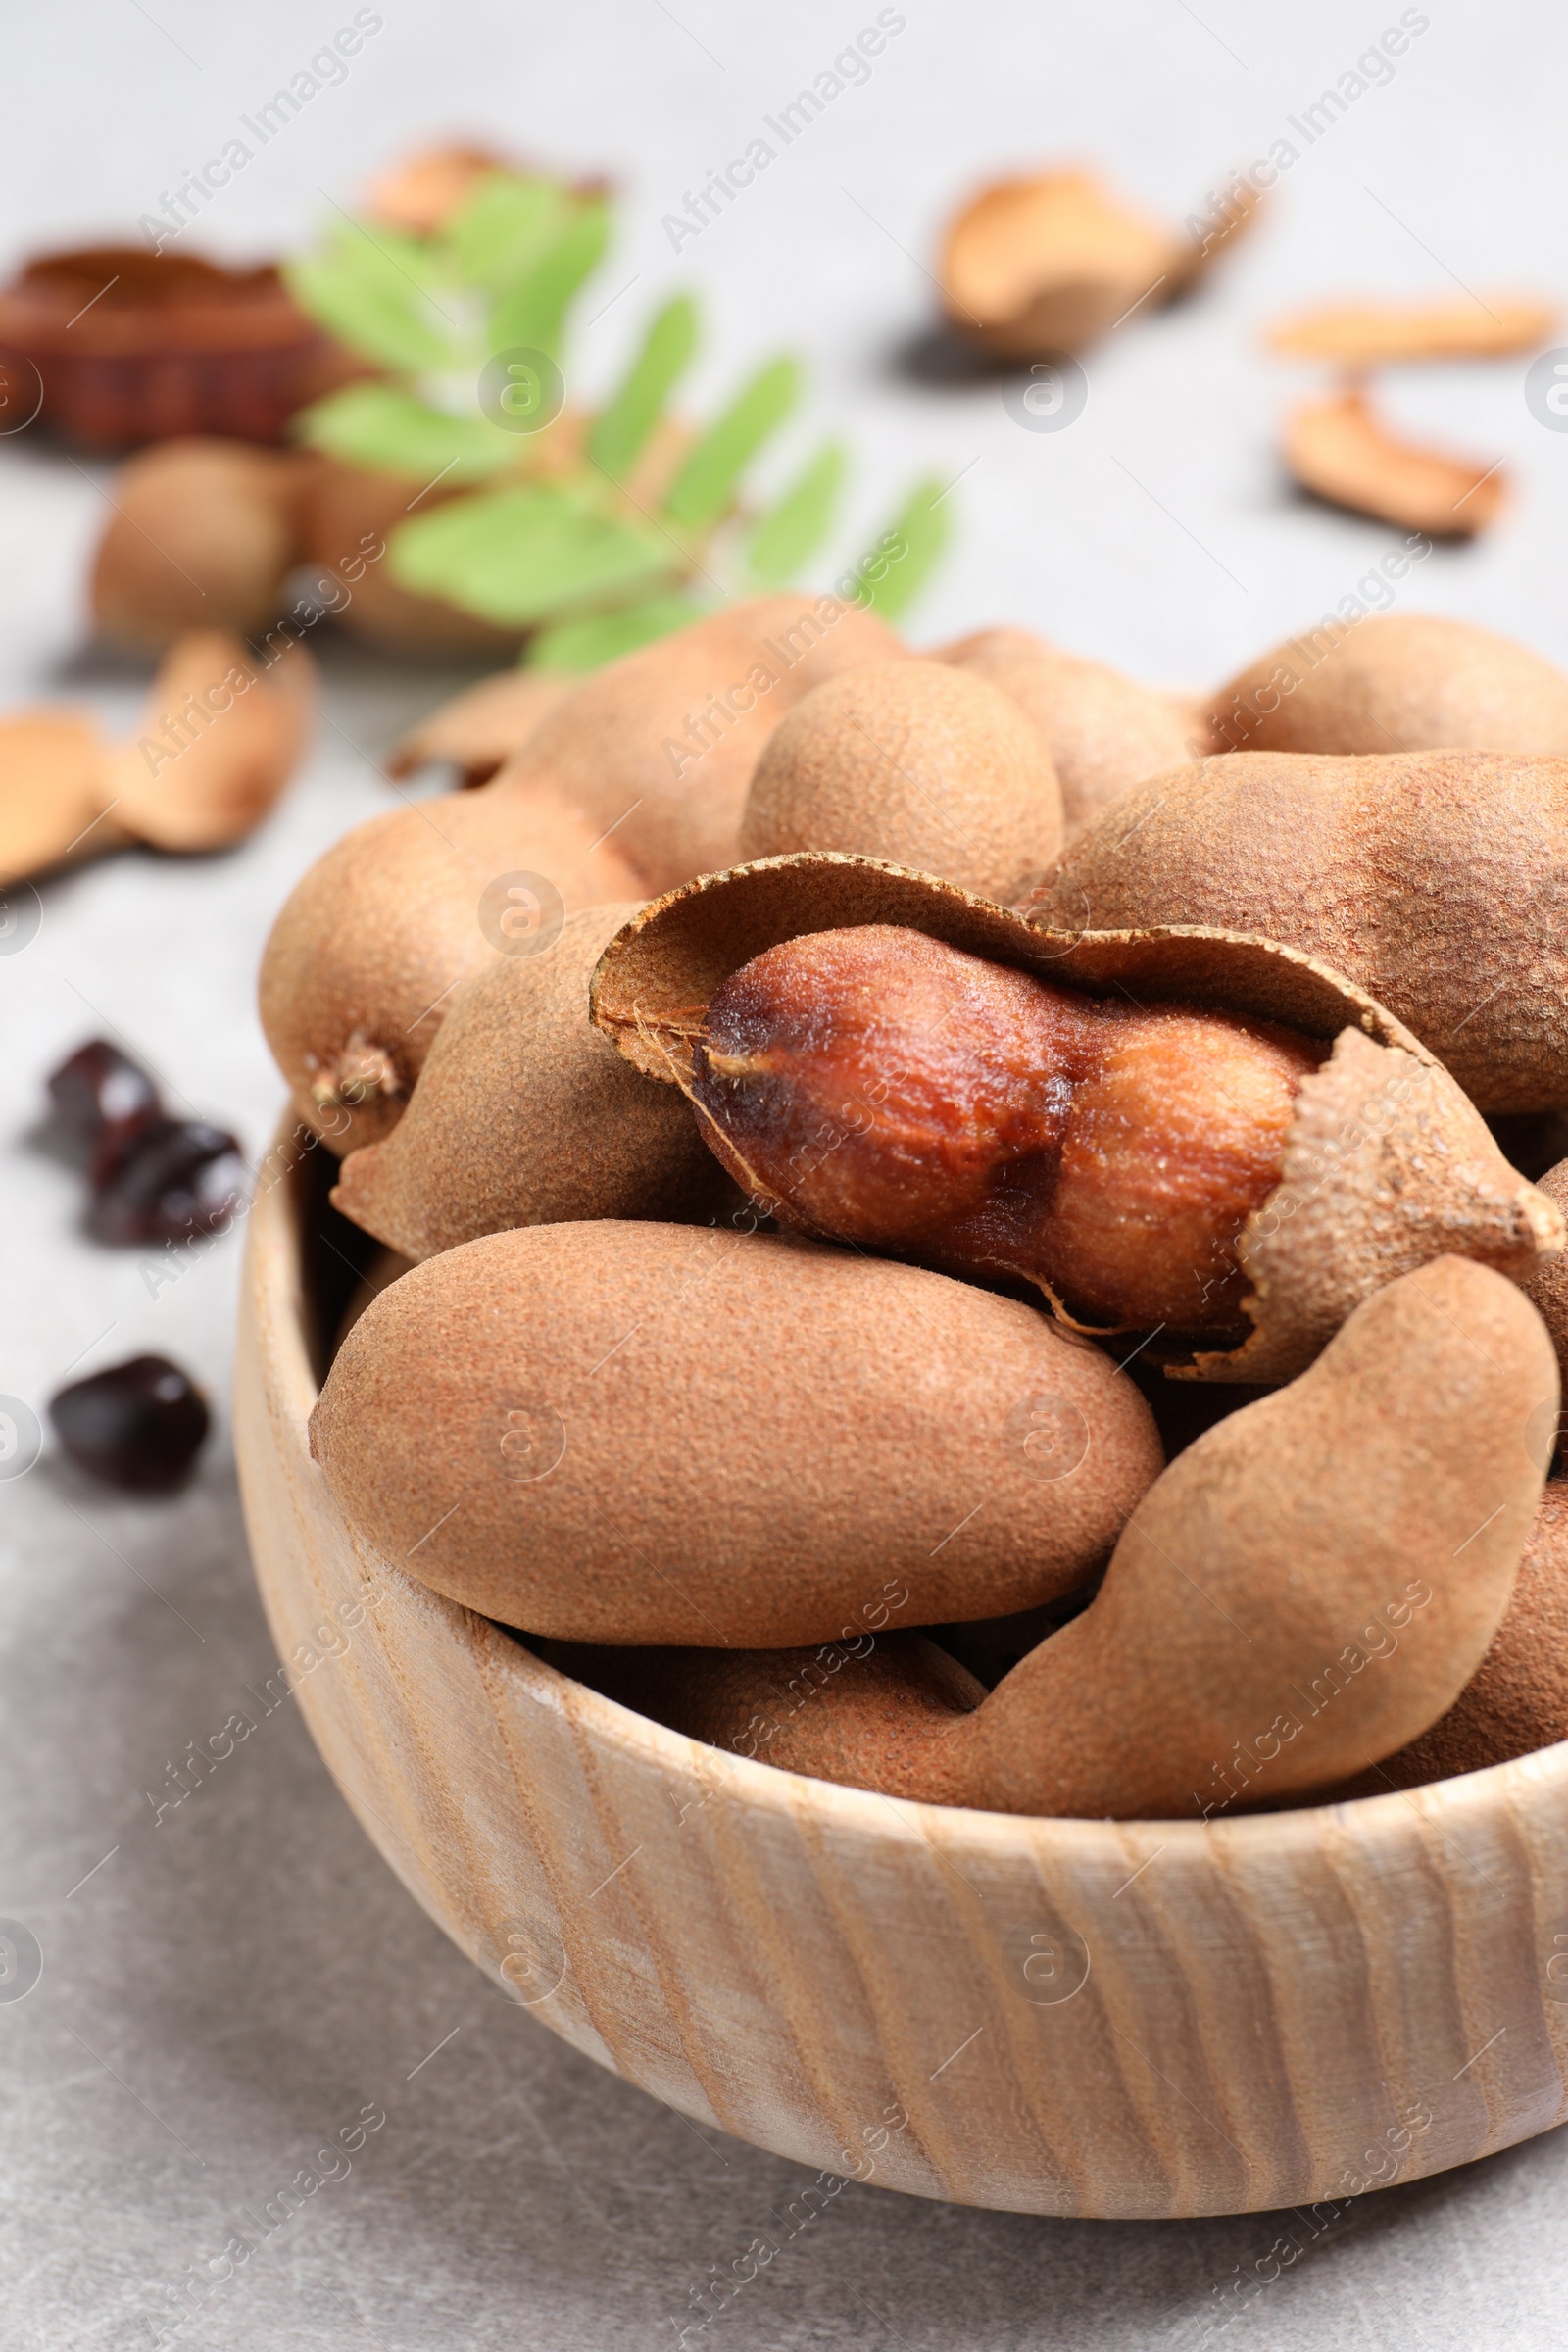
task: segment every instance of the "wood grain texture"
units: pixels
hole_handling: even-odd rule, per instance
[[[670,1734],[542,1664],[497,1627],[435,1595],[349,1536],[307,1450],[306,1422],[317,1393],[302,1270],[308,1167],[263,1186],[253,1215],[234,1417],[247,1520],[267,1615],[321,1755],[370,1838],[430,1915],[499,1984],[567,2041],[692,2118],[807,2164],[919,2194],[1010,2210],[1103,2217],[1184,2216],[1341,2201],[1375,2181],[1442,2171],[1540,2132],[1568,2117],[1568,1744],[1435,1787],[1341,1806],[1199,1824],[1032,1820],[923,1806],[801,1779]]]

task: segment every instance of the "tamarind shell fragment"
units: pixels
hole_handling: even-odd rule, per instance
[[[1236,752],[1141,784],[1066,849],[1024,910],[1047,933],[1183,923],[1252,931],[1319,956],[1378,1000],[1440,1058],[1483,1112],[1540,1111],[1568,1105],[1568,760],[1470,752],[1414,752],[1382,758]]]
[[[1432,1054],[1369,994],[1307,953],[1236,931],[1191,926],[1044,934],[1019,915],[935,879],[869,859],[818,853],[760,861],[687,886],[645,907],[609,946],[593,979],[593,1016],[637,1067],[678,1086],[693,1100],[693,1046],[712,995],[734,970],[780,940],[850,925],[886,923],[913,927],[971,953],[1095,996],[1123,991],[1137,1002],[1172,1002],[1282,1024],[1335,1045],[1324,1067],[1301,1082],[1279,1183],[1243,1228],[1236,1250],[1254,1286],[1243,1309],[1255,1328],[1230,1352],[1167,1350],[1172,1373],[1206,1380],[1279,1384],[1301,1372],[1359,1302],[1382,1285],[1446,1252],[1460,1252],[1522,1282],[1564,1241],[1562,1213],[1508,1166],[1478,1112]]]
[[[1163,1461],[1152,1419],[1135,1385],[1101,1352],[1031,1306],[921,1269],[787,1239],[682,1226],[605,1221],[538,1226],[478,1239],[415,1267],[372,1301],[345,1338],[311,1420],[313,1453],[349,1524],[381,1553],[452,1599],[531,1632],[595,1642],[769,1646],[836,1638],[846,1626],[1005,1614],[1074,1589],[1103,1557]]]
[[[416,1262],[486,1234],[520,1226],[581,1219],[704,1217],[734,1194],[677,1097],[632,1069],[588,1018],[588,984],[601,953],[636,906],[622,903],[569,914],[555,945],[531,956],[495,956],[454,991],[404,1115],[387,1137],[345,1157],[331,1203],[378,1239]]]
[[[915,1799],[1028,1814],[1209,1818],[1238,1802],[1268,1802],[1335,1786],[1418,1738],[1452,1706],[1499,1633],[1543,1482],[1530,1435],[1536,1414],[1556,1409],[1555,1366],[1540,1321],[1516,1288],[1475,1263],[1446,1256],[1367,1298],[1305,1374],[1209,1430],[1165,1470],[1125,1526],[1095,1600],[1013,1668],[988,1696],[957,1663],[915,1634],[752,1656],[644,1651],[625,1664],[578,1655],[565,1668],[689,1736],[816,1777]]]

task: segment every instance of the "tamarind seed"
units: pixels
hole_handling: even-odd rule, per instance
[[[91,1182],[103,1184],[131,1148],[164,1116],[158,1087],[149,1073],[113,1044],[99,1038],[83,1044],[51,1073],[46,1084],[55,1114],[61,1126],[87,1157]]]
[[[76,1464],[98,1478],[130,1491],[166,1491],[180,1482],[209,1431],[210,1413],[201,1394],[180,1367],[161,1355],[140,1355],[62,1389],[50,1399],[49,1415],[65,1451]]]
[[[1325,1046],[1279,1026],[1182,1006],[1095,1000],[894,925],[867,925],[796,937],[770,948],[732,974],[712,997],[694,1055],[694,1094],[714,1154],[784,1221],[819,1236],[897,1250],[955,1271],[1019,1275],[1042,1286],[1074,1319],[1098,1326],[1243,1336],[1246,1281],[1235,1252],[1244,1223],[1277,1185],[1298,1084],[1325,1059]]]

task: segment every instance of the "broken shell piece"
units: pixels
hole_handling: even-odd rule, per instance
[[[388,760],[387,774],[398,780],[432,762],[449,762],[458,768],[465,788],[484,784],[521,749],[539,722],[579,681],[568,673],[537,671],[514,667],[478,682],[442,705],[399,741]]]
[[[22,711],[0,722],[0,881],[14,881],[63,863],[74,854],[84,856],[123,841],[127,836],[103,814],[111,793],[105,781],[109,750],[91,717],[68,711]]]
[[[1279,356],[1333,361],[1351,368],[1415,362],[1492,358],[1534,350],[1545,341],[1557,323],[1557,307],[1541,301],[1496,296],[1489,304],[1478,297],[1421,303],[1353,303],[1323,305],[1278,319],[1267,332],[1267,347]]]
[[[1506,477],[1498,466],[1396,440],[1376,419],[1363,394],[1351,390],[1331,400],[1299,406],[1288,419],[1282,451],[1289,470],[1302,487],[1334,504],[1435,538],[1468,537],[1486,529],[1496,517],[1506,497]]]
[[[997,359],[1017,359],[1083,348],[1147,298],[1166,302],[1192,282],[1250,219],[1257,200],[1246,192],[1229,202],[1220,230],[1197,246],[1135,209],[1086,172],[1066,171],[993,183],[962,207],[947,230],[938,270],[944,303],[953,330]]]
[[[132,835],[160,849],[190,853],[227,847],[252,831],[279,796],[300,757],[314,695],[314,666],[304,648],[294,643],[267,666],[259,664],[240,641],[220,632],[194,632],[178,640],[159,670],[137,739],[109,755],[110,800],[116,817]]]

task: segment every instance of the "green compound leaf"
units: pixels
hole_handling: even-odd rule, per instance
[[[602,198],[585,201],[532,268],[491,305],[488,341],[493,354],[514,348],[536,349],[558,358],[566,311],[578,290],[603,258],[610,232],[610,208]]]
[[[441,476],[454,485],[483,479],[506,466],[514,454],[514,441],[481,418],[457,416],[434,409],[389,383],[352,384],[313,405],[296,419],[295,430],[308,444],[349,464],[371,470],[417,476],[428,483]]]
[[[665,511],[670,519],[689,530],[705,530],[717,520],[730,502],[739,477],[761,446],[783,421],[800,397],[803,371],[794,360],[782,357],[759,372],[693,447],[679,470],[665,501]]]
[[[443,259],[462,281],[497,295],[533,269],[562,231],[575,200],[557,182],[498,172],[481,180],[452,220],[445,231]]]
[[[576,605],[650,594],[670,570],[668,546],[655,534],[600,516],[567,490],[553,484],[487,492],[450,504],[401,525],[392,538],[388,558],[393,578],[412,591],[440,597],[500,626],[525,626]]]
[[[861,561],[864,602],[890,621],[902,614],[922,588],[949,543],[949,523],[939,505],[947,490],[930,476],[911,491],[887,531],[882,536],[875,556]],[[880,561],[885,557],[887,568],[873,579],[864,564]]]
[[[593,423],[588,444],[590,458],[614,481],[624,479],[659,420],[671,390],[694,357],[698,336],[697,306],[688,295],[673,299],[652,321],[642,347],[620,386]]]
[[[530,640],[527,661],[530,668],[578,672],[593,669],[684,627],[702,615],[703,608],[687,595],[662,594],[601,614],[545,627]]]
[[[832,527],[847,467],[847,456],[842,444],[827,443],[772,509],[758,523],[748,543],[748,564],[758,581],[776,587],[796,577],[826,539]]]
[[[451,360],[449,340],[418,286],[412,284],[341,241],[323,254],[305,257],[284,266],[284,277],[291,295],[316,322],[351,349],[383,366],[405,370],[438,368]]]

